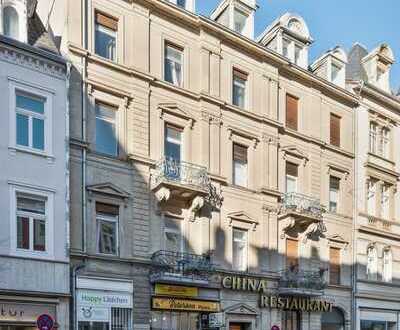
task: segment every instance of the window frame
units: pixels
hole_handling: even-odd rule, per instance
[[[120,252],[119,239],[120,234],[119,236],[120,220],[119,222],[120,217],[119,215],[115,215],[107,214],[99,212],[98,214],[97,210],[95,215],[96,223],[96,254],[108,256],[119,256]],[[115,225],[115,253],[109,253],[101,252],[100,249],[100,229],[99,225],[101,222],[105,222],[114,223]],[[116,205],[112,205],[117,207],[119,207]]]
[[[300,104],[300,98],[290,93],[286,93],[285,96],[285,127],[298,132],[300,128],[299,122]],[[289,119],[288,113],[289,115],[289,99],[292,99],[296,101],[296,121],[295,126],[297,127],[294,127],[294,122],[293,125],[289,122],[288,117]]]
[[[2,7],[0,12],[1,12],[2,17],[1,18],[1,24],[2,22],[1,30],[2,32],[6,37],[21,41],[21,32],[22,34],[21,27],[21,22],[20,22],[22,18],[18,9],[14,4],[13,2],[9,2],[9,3],[6,2]],[[17,32],[17,36],[7,35],[6,36],[5,29],[5,12],[6,8],[10,8],[15,11],[17,20],[17,26],[18,30]]]
[[[118,18],[111,14],[111,15],[107,13],[102,10],[95,8],[93,12],[94,16],[93,17],[93,53],[105,60],[110,61],[115,63],[118,62],[118,58],[119,54],[118,50],[119,40],[118,36],[120,28],[119,19],[120,18]],[[105,30],[101,32],[103,32],[110,36],[112,32],[113,33],[115,34],[114,57],[116,58],[112,59],[98,54],[96,50],[97,38],[96,38],[99,26],[100,27]],[[97,14],[100,14],[113,20],[116,22],[117,28],[114,30],[111,28],[104,25],[105,24],[98,23],[97,18]]]
[[[183,88],[185,87],[185,80],[186,82],[185,75],[185,47],[176,43],[172,42],[168,40],[164,40],[162,68],[162,71],[163,81],[172,85],[176,87]],[[180,84],[177,84],[173,82],[167,80],[166,77],[167,59],[168,59],[167,55],[167,51],[168,47],[175,49],[175,50],[180,52],[181,56],[181,80]]]
[[[337,213],[336,214],[340,212],[340,204],[341,182],[341,178],[338,177],[334,175],[330,175],[329,178],[329,212],[333,213]],[[333,192],[336,192],[337,196],[336,205],[336,210],[332,210],[331,205],[332,202],[332,198],[331,193]],[[334,190],[331,184],[333,179],[338,181],[338,188],[334,191]]]
[[[390,184],[383,182],[380,187],[380,216],[381,218],[386,220],[390,220],[391,197],[391,191],[390,193],[391,186]]]
[[[179,234],[180,240],[179,245],[179,251],[172,251],[175,252],[181,253],[185,252],[185,223],[184,219],[178,218],[171,216],[165,216],[163,220],[163,233],[162,231],[163,240],[162,244],[164,250],[168,251],[167,248],[167,236],[166,238],[167,233],[178,234]],[[179,221],[179,225],[180,229],[178,230],[167,226],[166,223],[165,218],[173,219],[174,220]]]
[[[94,151],[99,154],[108,157],[114,158],[118,158],[120,155],[120,141],[119,118],[119,111],[120,111],[118,107],[111,104],[106,103],[100,100],[95,100],[94,109],[95,114],[94,133]],[[97,114],[97,110],[99,106],[103,107],[110,110],[110,111],[114,111],[115,115],[114,123],[115,133],[115,149],[116,153],[114,154],[110,154],[102,152],[97,149],[97,120],[101,120],[110,123],[111,121],[104,118],[98,118]]]
[[[383,251],[382,262],[383,266],[382,273],[382,281],[388,283],[392,283],[393,279],[393,255],[392,251],[390,247],[386,247]],[[388,256],[388,262],[387,264],[385,260],[386,256]]]
[[[237,227],[232,227],[232,269],[238,271],[245,272],[248,270],[249,266],[249,231],[245,229]],[[235,256],[235,252],[234,245],[235,247],[235,242],[244,243],[244,248],[245,250],[242,257],[245,259],[241,260],[243,264],[243,269],[238,269],[237,265],[234,264],[235,259],[234,254]],[[235,234],[234,236],[235,231],[243,233],[245,238],[239,241],[235,240]]]
[[[342,269],[341,265],[342,261],[342,249],[338,247],[334,246],[330,246],[329,249],[329,284],[334,285],[341,285],[342,277],[342,273],[341,275]],[[337,251],[339,259],[339,260],[338,264],[333,264],[332,260],[331,256],[332,257],[331,251],[333,251],[333,250]],[[338,271],[337,272],[338,279],[337,277],[337,282],[333,282],[332,273],[333,273],[332,270],[333,266],[337,267]]]
[[[53,126],[52,117],[54,91],[43,88],[39,86],[36,86],[10,79],[9,84],[9,114],[10,112],[9,121],[9,148],[12,150],[25,152],[41,156],[45,156],[49,158],[54,158],[53,153],[53,135],[52,130]],[[34,148],[30,146],[25,146],[17,144],[17,121],[16,117],[18,112],[17,109],[17,95],[21,95],[33,98],[34,99],[40,99],[44,100],[44,111],[43,115],[34,114],[34,118],[41,117],[44,121],[44,150]],[[20,112],[32,113],[31,111],[20,109]],[[32,132],[28,130],[28,134],[32,135]],[[29,141],[33,141],[31,137],[28,137]],[[30,123],[33,120],[29,120]]]
[[[285,192],[288,193],[295,193],[295,194],[299,192],[298,190],[299,186],[299,165],[295,163],[288,161],[286,161],[285,164]],[[288,169],[287,171],[288,165],[289,164],[293,166],[296,166],[297,174],[297,176],[294,176],[290,174],[288,174]],[[295,183],[295,190],[289,192],[288,189],[288,179],[293,179],[293,180]]]
[[[232,70],[232,100],[231,100],[233,105],[239,108],[246,110],[248,109],[248,86],[249,74],[245,72],[244,71],[234,67]],[[243,89],[243,105],[237,104],[235,101],[235,87],[238,87]],[[244,82],[242,86],[239,86],[240,82],[236,82],[238,81],[235,79],[239,79],[243,82]]]
[[[330,113],[330,144],[338,148],[342,147],[341,146],[342,138],[341,140],[342,117],[334,113]],[[336,133],[337,134],[335,137],[334,131],[335,122],[337,124]]]
[[[248,153],[249,151],[249,147],[245,145],[239,143],[233,142],[232,145],[232,184],[239,187],[248,188],[249,184],[249,157]],[[237,184],[235,166],[236,162],[241,160],[235,158],[235,146],[246,150],[245,157],[246,155],[246,163],[245,161],[246,168],[246,172],[245,185],[242,185],[238,183]]]
[[[37,189],[24,184],[12,184],[10,187],[10,222],[10,250],[12,255],[32,258],[47,259],[52,259],[54,256],[54,192],[50,190]],[[21,249],[17,247],[17,216],[18,218],[17,201],[18,195],[30,195],[30,196],[45,200],[45,216],[44,214],[45,222],[45,251]],[[33,231],[31,231],[30,236],[33,235]],[[32,226],[30,222],[30,230]],[[33,245],[33,241],[29,243]]]

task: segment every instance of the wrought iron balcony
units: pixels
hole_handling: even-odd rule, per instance
[[[327,284],[324,277],[325,270],[323,269],[316,271],[304,271],[297,268],[292,268],[280,272],[280,277],[278,285],[280,294],[285,294],[307,296],[317,296],[322,295],[325,288]]]
[[[325,213],[325,208],[321,204],[319,200],[302,194],[291,192],[293,193],[287,193],[283,196],[282,203],[282,207],[281,211],[284,213],[292,213],[292,212],[300,214],[306,216],[318,219],[322,219],[323,213]]]
[[[159,280],[177,282],[208,282],[209,274],[215,269],[211,261],[211,255],[200,255],[189,253],[161,250],[154,253],[151,258],[153,267],[152,280],[155,281]]]

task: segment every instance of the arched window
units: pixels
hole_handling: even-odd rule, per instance
[[[386,248],[383,253],[383,271],[382,278],[383,276],[383,281],[388,282],[392,282],[392,253],[390,248]]]
[[[11,38],[18,39],[19,39],[19,19],[18,14],[15,8],[10,6],[6,6],[3,10],[3,27],[4,35]]]
[[[370,245],[367,250],[367,278],[370,280],[377,280],[377,251],[375,246],[371,245]]]
[[[336,308],[333,308],[332,312],[325,312],[322,314],[321,323],[321,330],[344,330],[345,328],[345,321],[343,313],[340,309]]]

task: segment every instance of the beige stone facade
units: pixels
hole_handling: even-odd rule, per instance
[[[151,298],[158,297],[157,285],[180,286],[193,299],[219,304],[226,329],[268,330],[275,325],[281,328],[310,330],[331,329],[327,320],[333,312],[344,320],[335,329],[355,329],[352,325],[353,248],[356,199],[354,178],[356,126],[355,110],[360,106],[357,94],[344,88],[344,71],[338,75],[338,82],[331,80],[333,62],[344,70],[346,62],[341,52],[334,51],[313,66],[313,72],[307,70],[307,51],[312,39],[302,19],[296,16],[285,15],[256,42],[217,23],[167,2],[154,0],[102,0],[74,1],[66,2],[68,22],[61,45],[73,65],[70,88],[71,122],[71,256],[74,266],[74,323],[80,324],[78,293],[88,290],[108,291],[96,278],[106,278],[117,293],[118,283],[124,282],[123,291],[133,293],[133,302],[127,308],[132,311],[133,328],[155,329],[166,327],[159,322],[177,315],[178,309],[155,306]],[[276,307],[260,308],[260,294],[244,290],[239,291],[222,287],[222,277],[239,275],[269,282],[265,294],[330,301],[335,307],[333,311],[288,312]],[[105,205],[114,206],[111,212],[116,220],[117,244],[112,254],[99,252],[99,216]],[[112,124],[117,143],[112,156],[99,152],[98,124],[101,120]],[[115,40],[115,46],[107,59],[97,54],[95,42],[98,21],[104,23]],[[289,107],[296,102],[296,128],[289,126]],[[168,61],[179,61],[180,68],[167,80]],[[112,120],[101,118],[99,105],[112,109]],[[249,19],[253,20],[254,3],[247,3]],[[214,19],[223,23],[223,9],[219,8]],[[180,159],[174,162],[167,159],[170,151]],[[237,1],[223,1],[222,6],[236,6]],[[333,134],[332,117],[340,123]],[[250,36],[252,22],[242,30]],[[294,30],[286,36],[287,28],[295,21]],[[244,95],[238,97],[236,88],[242,88]],[[180,313],[187,318],[192,314],[187,310]],[[297,173],[290,177],[288,167]],[[326,287],[316,287],[323,282],[329,283]],[[186,288],[195,286],[196,294]],[[365,257],[357,253],[357,262]],[[297,267],[288,267],[294,259]],[[293,55],[282,56],[287,51]]]

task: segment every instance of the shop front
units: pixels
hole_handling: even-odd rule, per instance
[[[154,294],[152,298],[151,325],[151,330],[194,330],[209,329],[209,315],[220,312],[220,305],[218,301],[218,291],[212,289],[169,284],[155,283],[154,288]]]
[[[78,330],[103,330],[116,329],[133,330],[132,312],[133,306],[133,281],[83,277],[78,277],[77,281],[76,300],[76,310],[78,326]]]
[[[42,315],[48,315],[54,322],[55,327],[58,327],[57,320],[56,304],[38,303],[30,303],[10,301],[0,301],[0,330],[33,330],[37,329],[36,324],[38,318]]]

